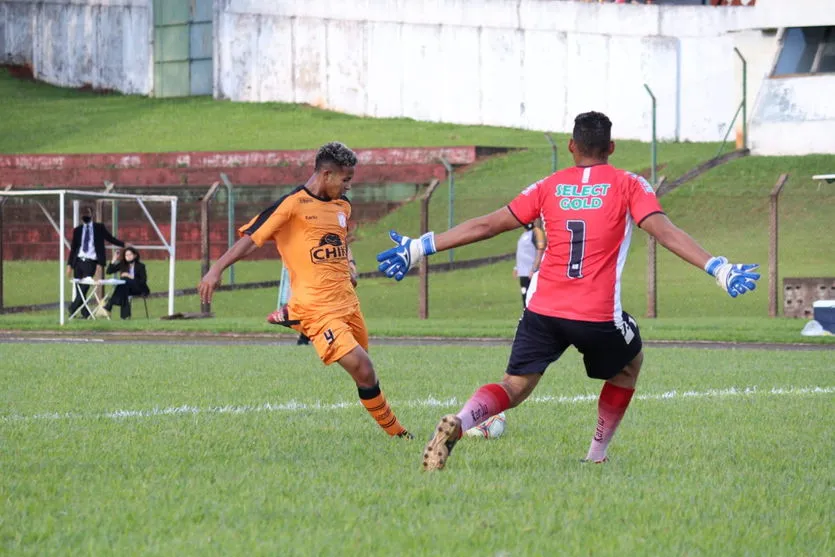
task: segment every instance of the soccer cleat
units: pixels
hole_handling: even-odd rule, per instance
[[[415,436],[406,430],[405,430],[400,433],[396,435],[396,437],[401,438],[402,438],[409,440],[413,440]]]
[[[293,320],[289,319],[289,313],[286,305],[267,315],[267,322],[271,324],[279,325],[287,327],[300,324],[300,320]]]
[[[282,310],[276,310],[268,315],[267,319],[268,323],[273,324],[283,324],[286,320],[286,316]]]
[[[601,460],[595,460],[587,459],[585,458],[580,460],[580,462],[586,464],[590,463],[597,464],[602,464],[608,462],[608,455]]]
[[[443,417],[437,426],[436,431],[433,437],[428,443],[425,448],[423,456],[423,469],[427,471],[443,469],[448,458],[457,441],[461,438],[461,420],[454,414],[450,414]]]

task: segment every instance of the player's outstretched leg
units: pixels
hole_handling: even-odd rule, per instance
[[[380,388],[372,363],[368,354],[362,346],[356,346],[353,350],[338,360],[339,364],[349,373],[356,383],[360,400],[368,412],[383,430],[391,436],[409,439],[413,439],[413,435],[402,426],[389,405],[384,394]]]
[[[456,416],[451,414],[443,417],[436,428],[434,436],[426,446],[423,455],[423,470],[438,470],[443,469],[451,451],[464,432],[490,417],[499,413],[511,407],[511,399],[506,388],[499,384],[488,384],[479,388],[465,404],[461,410]]]
[[[507,390],[501,384],[496,383],[484,385],[478,389],[474,393],[457,414],[462,426],[462,432],[466,431],[495,415],[511,407],[511,400]]]
[[[423,455],[423,469],[429,471],[443,469],[450,454],[453,448],[462,435],[461,419],[452,413],[443,417],[437,426],[434,434],[432,438],[426,446]]]
[[[360,400],[368,412],[375,420],[381,428],[385,430],[389,435],[408,439],[413,439],[413,435],[403,427],[390,407],[383,392],[381,390],[377,382],[373,387],[365,388],[358,385],[358,392]]]
[[[637,379],[644,356],[640,352],[637,357],[625,367],[622,372],[604,383],[598,402],[598,414],[597,423],[592,441],[585,460],[587,462],[602,463],[607,460],[607,450],[618,426],[623,418],[633,396]]]

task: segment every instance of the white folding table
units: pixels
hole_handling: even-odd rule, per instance
[[[95,279],[92,277],[86,277],[81,279],[71,278],[75,296],[80,296],[82,303],[69,317],[69,321],[77,317],[84,308],[89,314],[89,318],[95,320],[97,311],[106,304],[108,297],[107,293],[99,297],[98,286],[115,286],[125,284],[126,281],[121,279]],[[86,294],[83,294],[80,287],[87,284],[89,287]],[[90,305],[91,301],[95,303],[95,307],[91,309]],[[110,319],[108,315],[107,319]]]

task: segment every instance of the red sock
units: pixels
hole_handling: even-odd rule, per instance
[[[479,388],[465,404],[461,410],[457,415],[461,420],[461,429],[462,433],[481,423],[488,418],[505,410],[510,407],[510,400],[508,395],[504,388],[499,384],[488,384]]]
[[[597,426],[586,459],[595,462],[601,462],[606,458],[607,448],[618,426],[624,415],[634,393],[634,389],[623,388],[606,381],[601,391],[598,404],[598,415]]]

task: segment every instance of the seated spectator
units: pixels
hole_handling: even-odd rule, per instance
[[[125,283],[117,286],[104,308],[108,317],[113,305],[119,305],[121,319],[129,319],[131,315],[130,296],[147,296],[150,292],[147,283],[147,275],[145,266],[140,260],[140,253],[134,247],[127,247],[121,255],[118,250],[114,252],[113,259],[106,269],[107,274],[118,274],[118,278],[125,280]]]

